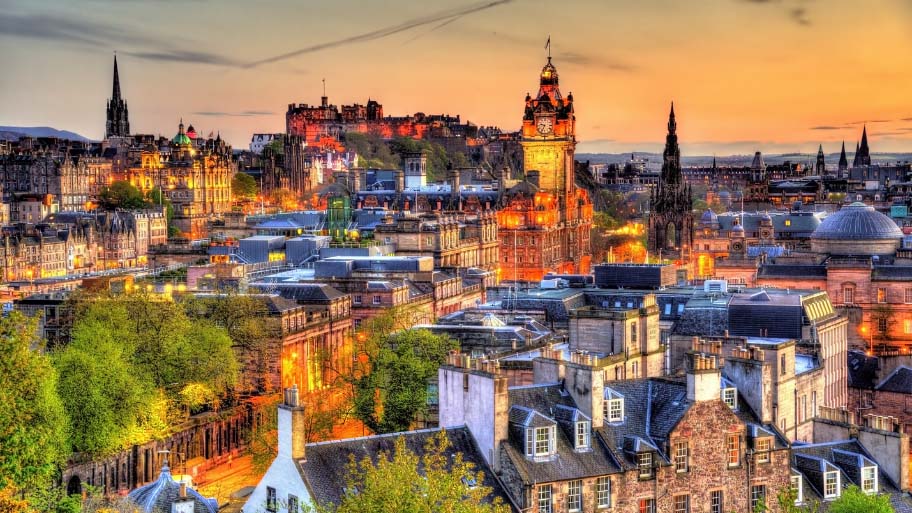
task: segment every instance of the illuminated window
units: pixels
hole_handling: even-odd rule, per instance
[[[877,302],[880,303],[885,303],[886,301],[887,290],[883,287],[879,287],[878,289],[877,287]]]
[[[655,500],[650,498],[651,499],[639,499],[639,513],[656,513],[655,506]]]
[[[729,434],[727,438],[728,466],[731,467],[740,465],[740,457],[741,453],[740,442],[740,436],[737,434]]]

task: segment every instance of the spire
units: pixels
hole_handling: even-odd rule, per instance
[[[819,147],[816,160],[816,168],[815,170],[817,175],[821,176],[825,175],[825,155],[822,148],[822,143]]]
[[[112,100],[116,101],[121,99],[121,92],[119,80],[118,64],[117,63],[116,53],[115,52],[114,61],[113,83],[112,92]]]
[[[669,135],[674,135],[676,132],[676,124],[673,100],[671,106],[668,125],[668,129]]]
[[[861,142],[858,150],[857,157],[857,165],[866,166],[871,165],[870,151],[866,131],[866,124],[863,128],[863,132]]]
[[[845,148],[845,144],[843,139],[842,145],[838,168],[841,172],[848,168],[848,163]]]

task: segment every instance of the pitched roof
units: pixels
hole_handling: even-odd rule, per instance
[[[308,488],[317,502],[323,504],[329,503],[339,504],[343,497],[348,475],[348,465],[351,460],[360,461],[368,457],[375,462],[381,453],[393,454],[397,438],[404,439],[406,448],[419,456],[424,454],[428,443],[439,431],[437,428],[415,431],[307,444],[306,448],[307,459],[300,462],[300,468]],[[476,471],[480,471],[484,474],[482,485],[491,488],[493,497],[500,497],[506,504],[510,504],[509,498],[496,480],[467,428],[458,427],[445,429],[450,446],[446,451],[452,454],[461,454],[464,461],[474,465]]]
[[[855,350],[850,350],[847,355],[848,371],[848,386],[854,388],[874,389],[875,385],[878,367],[878,360],[874,357],[868,357],[864,352]]]
[[[880,384],[875,387],[877,391],[882,391],[906,394],[912,394],[912,368],[905,366],[900,366],[890,373]]]

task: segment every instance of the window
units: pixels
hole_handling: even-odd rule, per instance
[[[374,295],[372,300],[372,304],[377,305],[381,304],[381,296],[379,295]]]
[[[767,438],[762,438],[757,440],[757,463],[767,463],[770,461],[771,439]]]
[[[664,315],[668,316],[669,315],[671,314],[672,303],[667,303],[665,306],[664,311]]]
[[[684,441],[675,442],[674,459],[675,468],[676,472],[687,472],[689,468],[689,449],[688,442]]]
[[[597,508],[607,508],[611,506],[611,490],[609,477],[598,477],[596,484],[596,490]]]
[[[904,302],[907,303],[912,303],[912,288],[906,288],[904,292]]]
[[[751,511],[756,511],[759,504],[763,503],[765,506],[766,489],[766,485],[752,485],[751,490],[750,501]]]
[[[582,501],[582,480],[575,480],[568,483],[568,495],[567,493],[568,507],[568,511],[578,511],[581,509]]]
[[[741,452],[740,445],[740,436],[737,434],[729,434],[727,437],[728,465],[729,467],[740,466],[740,456]]]
[[[791,486],[796,492],[795,505],[799,505],[803,503],[803,494],[802,477],[799,473],[798,475],[791,475]]]
[[[354,297],[354,301],[352,301],[356,304],[361,304],[363,299],[362,296],[363,295],[355,295]]]
[[[584,421],[582,422],[576,422],[576,450],[584,449],[588,449],[590,444],[590,436],[589,423]]]
[[[791,227],[791,219],[786,219],[785,222],[785,226],[789,227],[790,225]]]
[[[288,513],[299,513],[299,502],[297,497],[293,495],[288,495]]]
[[[843,287],[844,302],[846,304],[854,304],[854,287]]]
[[[272,512],[277,512],[277,498],[276,489],[272,487],[267,487],[267,492],[266,507],[267,511]]]
[[[690,513],[690,495],[680,495],[674,496],[673,500],[674,508],[674,513]]]
[[[710,513],[723,513],[724,503],[723,497],[723,493],[721,490],[711,491],[710,498]]]
[[[886,333],[888,329],[888,320],[886,317],[882,318],[877,319],[878,329],[878,331],[882,334],[886,334]]]
[[[623,422],[623,399],[608,399],[604,403],[605,416],[608,422]]]
[[[780,375],[784,375],[788,373],[787,368],[786,358],[785,354],[781,354],[783,355],[780,355],[780,365],[779,372],[780,370]]]
[[[912,319],[905,319],[903,322],[903,326],[904,334],[912,334]]]
[[[873,466],[871,467],[862,467],[861,472],[861,488],[865,493],[872,494],[877,492],[878,485],[877,466]]]
[[[637,379],[639,377],[638,368],[638,363],[639,362],[635,361],[632,364],[632,375],[633,379]]]
[[[811,417],[815,417],[816,416],[817,396],[816,391],[812,391],[811,400],[812,403],[811,408]]]
[[[737,389],[732,387],[727,388],[723,388],[721,393],[723,402],[727,405],[733,410],[737,408]]]
[[[551,492],[551,485],[543,485],[539,487],[538,494],[538,509],[539,513],[552,513]]]
[[[631,343],[636,343],[637,341],[637,324],[638,323],[634,322],[630,324],[630,337]],[[629,307],[632,307],[632,304],[629,304]]]
[[[639,513],[655,513],[655,500],[651,498],[647,499],[639,499]]]
[[[535,456],[548,455],[550,451],[550,428],[536,428],[535,439]]]
[[[639,471],[639,479],[650,479],[653,477],[652,454],[651,452],[645,452],[637,454],[637,463]]]
[[[886,288],[882,287],[878,287],[876,292],[877,298],[877,302],[880,303],[885,303],[886,301]]]
[[[824,472],[824,498],[834,498],[838,496],[839,480],[839,473],[835,471]]]

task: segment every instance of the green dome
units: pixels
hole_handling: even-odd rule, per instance
[[[184,133],[177,133],[172,140],[173,143],[177,145],[191,145],[192,143],[191,139]]]

